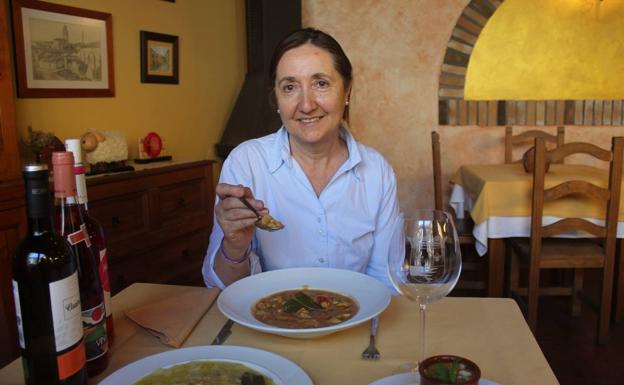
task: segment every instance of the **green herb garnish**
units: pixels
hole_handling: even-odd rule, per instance
[[[305,292],[300,291],[292,298],[286,301],[282,306],[285,312],[294,313],[298,311],[302,308],[305,308],[311,310],[318,309],[323,309],[321,305],[317,303],[310,297],[304,293]]]
[[[455,358],[452,362],[440,362],[432,364],[425,371],[426,375],[432,379],[434,379],[446,384],[456,384],[459,370],[459,361]]]

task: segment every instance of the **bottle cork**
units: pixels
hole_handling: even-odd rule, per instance
[[[76,196],[77,191],[76,186],[74,170],[74,158],[72,152],[53,152],[52,157],[52,161],[54,173],[53,179],[54,181],[54,192],[55,198],[64,198]]]

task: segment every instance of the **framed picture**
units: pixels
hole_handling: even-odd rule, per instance
[[[176,36],[146,31],[140,31],[141,72],[141,82],[146,83],[162,83],[179,84],[178,47],[178,37]]]
[[[13,0],[12,5],[16,60],[17,88],[19,97],[111,97],[115,95],[113,60],[112,31],[112,14],[38,1],[30,0]]]

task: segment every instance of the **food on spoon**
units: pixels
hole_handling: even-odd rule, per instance
[[[275,229],[280,229],[284,227],[282,223],[271,216],[267,214],[267,215],[262,216],[257,222],[258,225],[262,227],[270,228]]]
[[[198,360],[159,369],[144,377],[132,385],[224,385],[255,384],[276,385],[271,379],[255,371],[240,363],[221,361],[207,360]]]
[[[252,313],[256,319],[268,325],[291,329],[302,329],[326,327],[341,323],[350,319],[358,312],[359,308],[355,300],[347,296],[330,291],[304,288],[305,289],[289,290],[275,293],[261,299],[252,307]]]

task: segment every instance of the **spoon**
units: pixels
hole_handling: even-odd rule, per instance
[[[285,226],[280,222],[269,215],[260,215],[252,205],[245,199],[239,197],[238,199],[249,209],[256,215],[257,219],[255,226],[263,230],[268,231],[277,231],[283,229]]]

